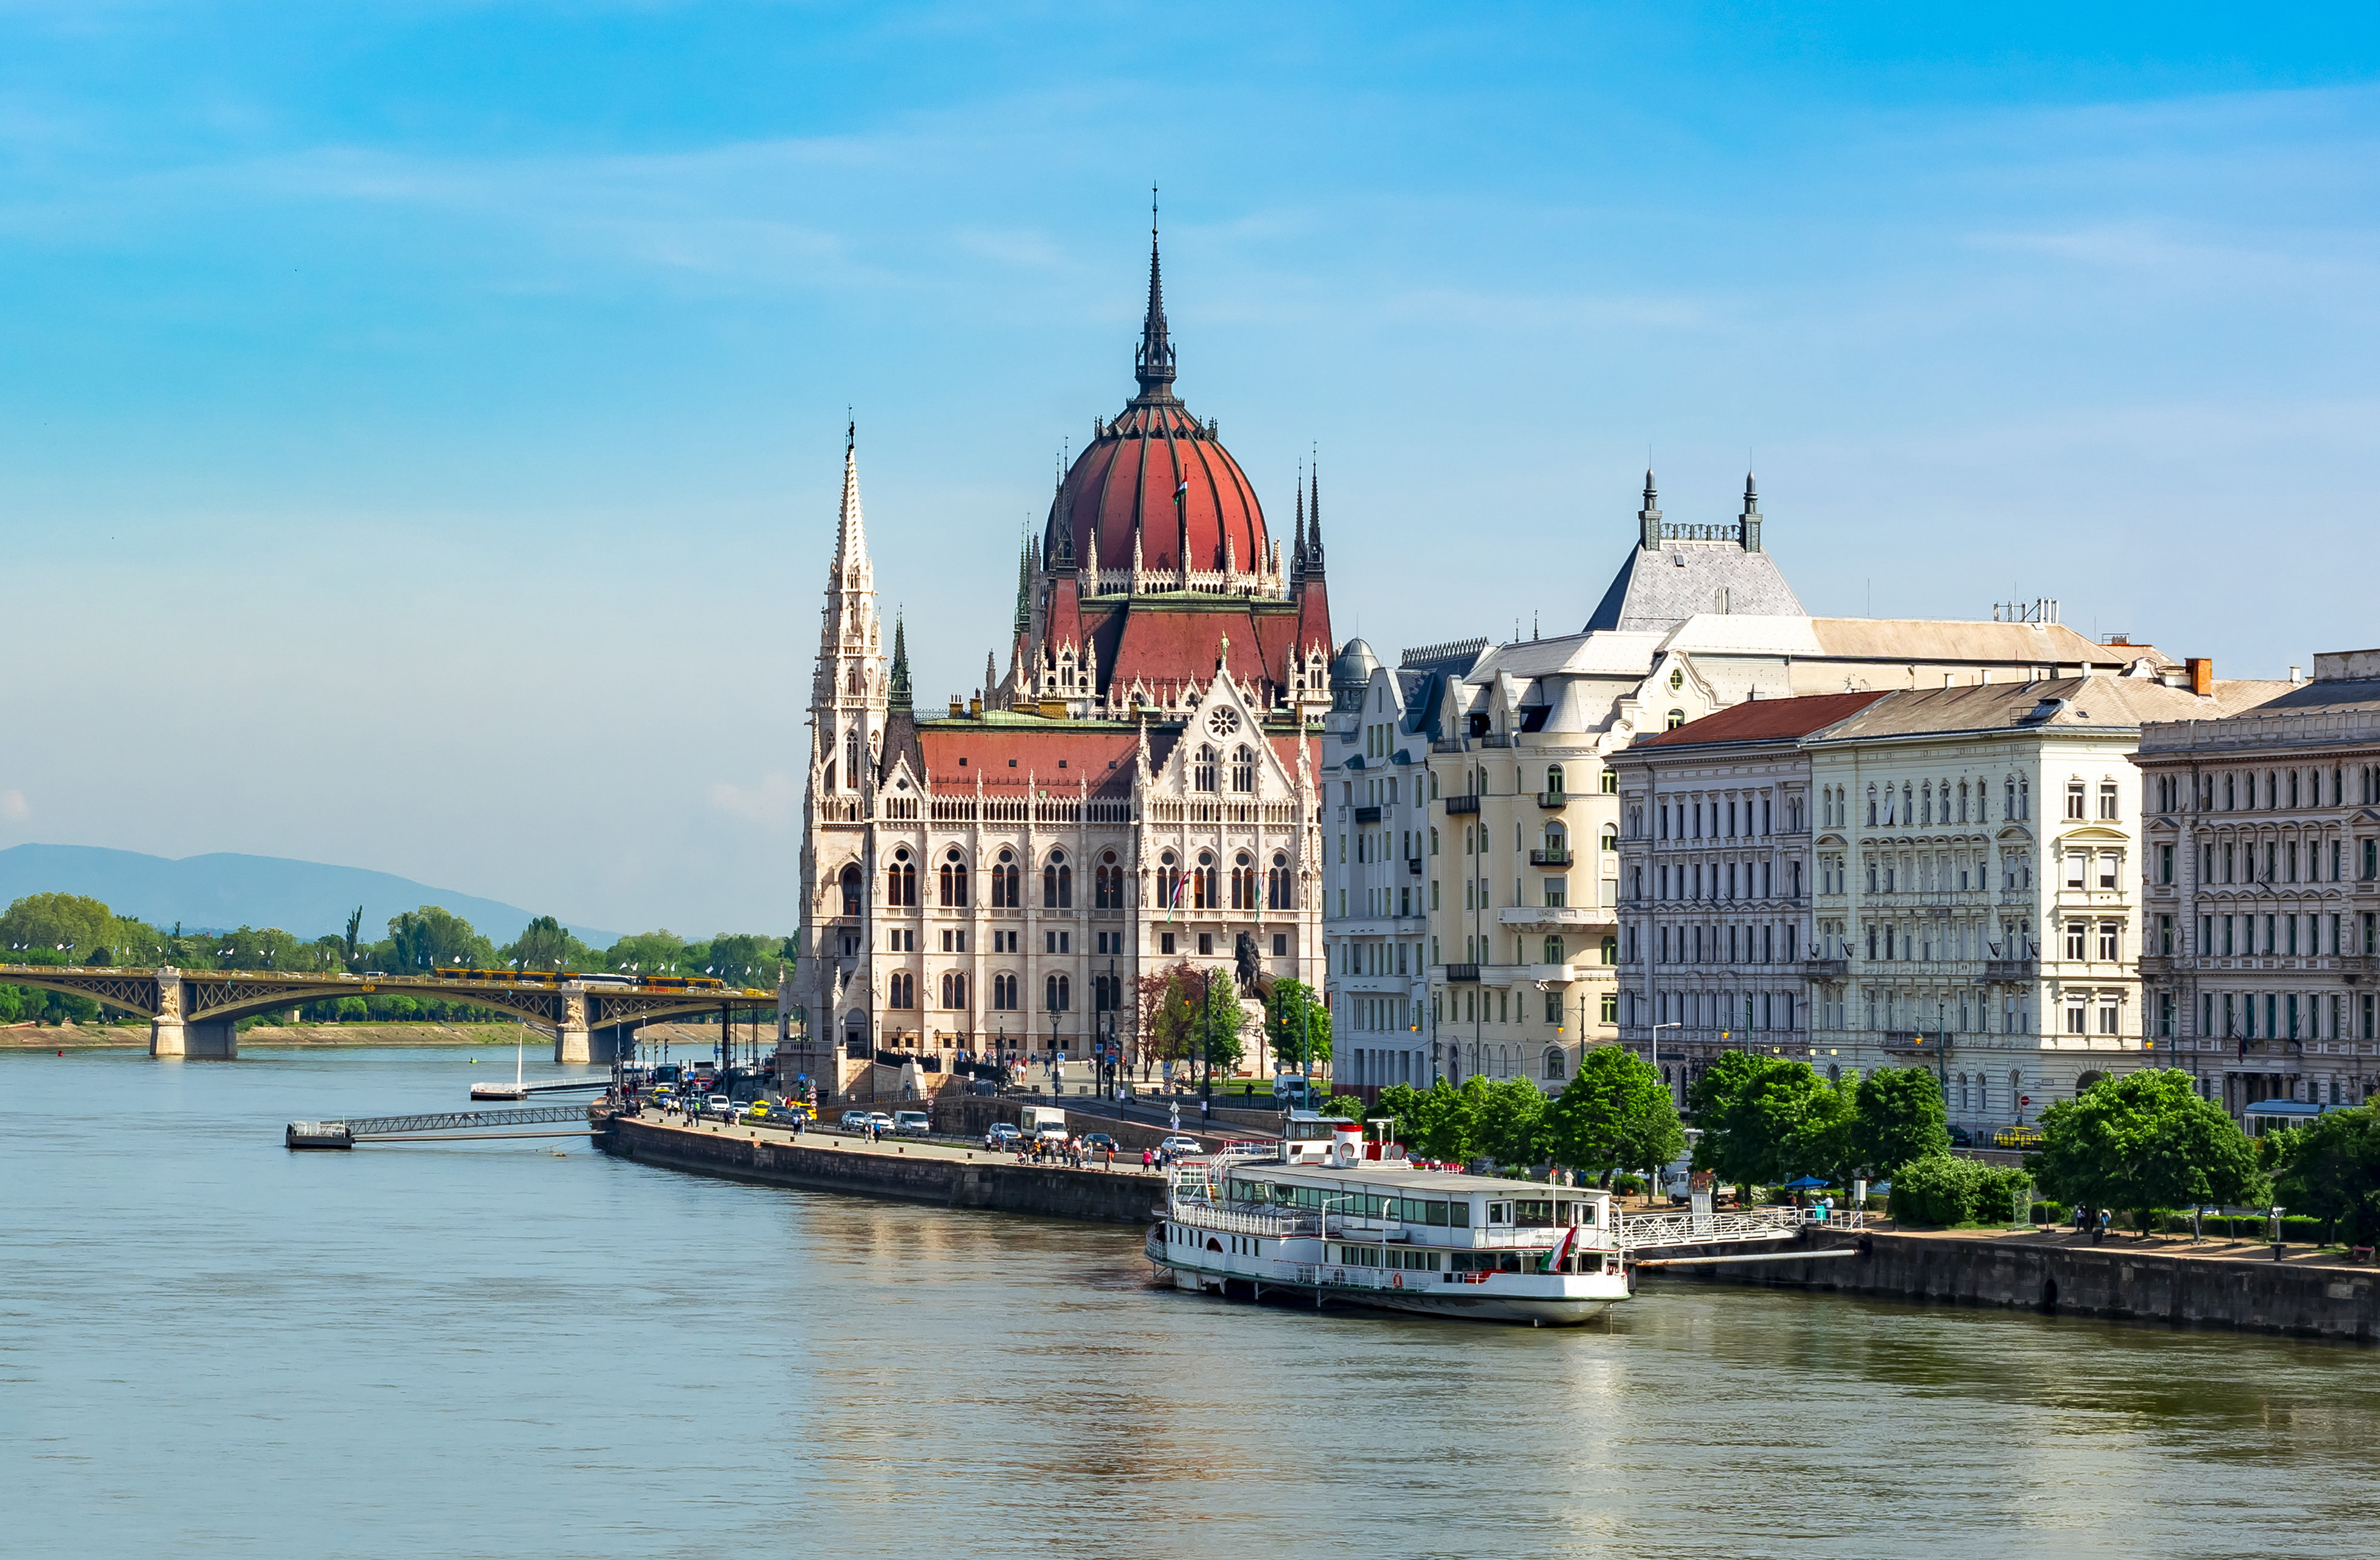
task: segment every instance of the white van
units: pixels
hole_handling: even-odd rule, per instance
[[[1028,1105],[1021,1107],[1021,1129],[1026,1138],[1037,1141],[1054,1140],[1062,1141],[1068,1134],[1063,1108]]]
[[[930,1119],[928,1112],[913,1110],[901,1110],[893,1113],[893,1130],[896,1134],[926,1136],[930,1131]]]

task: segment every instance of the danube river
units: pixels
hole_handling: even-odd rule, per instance
[[[0,1550],[13,1555],[307,1556],[1182,1555],[2139,1556],[2368,1554],[2380,1511],[2380,1358],[2348,1347],[1656,1281],[1606,1326],[1560,1332],[1233,1305],[1146,1288],[1138,1231],[948,1212],[710,1180],[606,1159],[581,1141],[424,1144],[292,1155],[279,1139],[288,1119],[466,1107],[466,1084],[511,1066],[492,1052],[307,1050],[176,1065],[125,1052],[0,1053],[7,1233],[0,1309]]]

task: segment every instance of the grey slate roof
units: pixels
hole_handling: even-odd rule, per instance
[[[1672,629],[1696,614],[1718,612],[1801,617],[1808,615],[1767,551],[1748,551],[1733,541],[1666,541],[1657,552],[1633,546],[1587,623],[1585,631],[1661,632]]]
[[[2246,680],[2219,681],[2206,699],[2148,679],[2095,677],[2053,679],[2026,683],[1992,684],[1892,692],[1806,738],[1810,744],[2001,730],[2133,729],[2155,721],[2221,717],[2252,707],[2288,687],[2286,683]]]

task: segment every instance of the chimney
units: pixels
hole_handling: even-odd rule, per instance
[[[2301,668],[2298,665],[2291,665],[2289,670],[2289,682],[2293,686],[2299,683],[2301,680]]]
[[[2190,658],[2185,661],[2191,691],[2198,697],[2210,697],[2213,692],[2214,676],[2211,658]]]

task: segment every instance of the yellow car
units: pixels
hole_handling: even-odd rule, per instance
[[[2026,1150],[2038,1149],[2044,1141],[2043,1135],[2036,1130],[2027,1125],[2002,1129],[1995,1134],[1992,1141],[1994,1147],[2006,1150]]]

